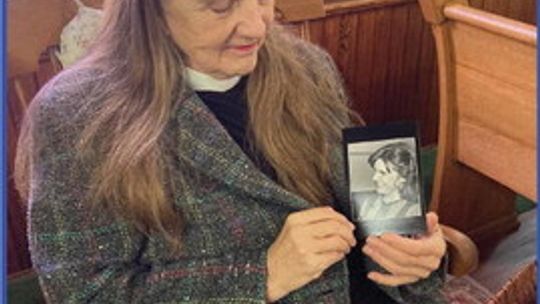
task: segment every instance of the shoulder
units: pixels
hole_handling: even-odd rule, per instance
[[[104,79],[104,74],[96,70],[87,68],[75,68],[62,71],[42,87],[32,101],[25,115],[24,130],[30,137],[36,154],[46,150],[54,151],[54,153],[67,152],[77,146],[85,129],[92,120],[103,102],[106,91],[100,88],[100,84]]]
[[[37,124],[40,128],[60,128],[67,130],[75,125],[72,124],[82,123],[98,106],[98,101],[103,98],[104,92],[99,90],[100,84],[103,80],[104,74],[96,70],[88,68],[78,68],[65,70],[61,72],[45,84],[35,96],[29,107],[27,119],[31,120],[33,124]]]

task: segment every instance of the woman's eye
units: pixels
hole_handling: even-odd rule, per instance
[[[218,14],[222,14],[226,13],[231,10],[236,0],[214,0],[216,1],[212,1],[209,7],[212,11]]]

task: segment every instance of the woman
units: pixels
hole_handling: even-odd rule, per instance
[[[105,25],[98,41],[84,60],[43,87],[32,105],[19,143],[17,174],[20,191],[29,198],[30,251],[46,297],[50,302],[141,303],[174,302],[199,303],[258,303],[278,301],[284,303],[349,302],[345,256],[356,243],[351,222],[335,209],[348,205],[339,148],[341,128],[349,124],[345,96],[336,71],[327,54],[280,31],[273,23],[274,2],[270,0],[116,0],[107,2]],[[405,286],[387,290],[397,300],[431,292],[438,276],[429,274],[438,268],[445,247],[434,215],[429,233],[421,240],[412,241],[393,236],[388,241],[380,239],[371,246],[373,258],[391,273],[370,272],[369,278],[383,286]],[[405,250],[409,242],[417,242],[418,253]],[[403,264],[400,258],[412,257]]]
[[[375,193],[368,195],[363,194],[358,196],[353,195],[353,200],[360,204],[359,209],[359,220],[381,220],[399,217],[412,217],[421,215],[421,207],[419,197],[419,190],[417,186],[418,180],[418,173],[414,153],[406,143],[402,142],[398,142],[383,146],[378,149],[369,156],[368,161],[369,165],[373,168],[374,172],[372,179],[375,185]]]

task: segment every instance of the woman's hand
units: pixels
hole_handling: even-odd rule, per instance
[[[377,272],[369,272],[368,278],[380,284],[391,286],[397,286],[412,283],[429,276],[432,272],[438,268],[446,251],[446,244],[441,230],[438,224],[438,218],[435,213],[431,212],[426,215],[427,229],[427,234],[415,239],[412,239],[389,233],[378,237],[371,236],[367,238],[366,245],[361,249],[365,254],[389,272],[389,274],[385,274]]]
[[[351,248],[357,244],[353,233],[354,225],[348,221],[346,217],[329,207],[321,207],[293,213],[288,216],[278,237],[268,250],[267,261],[268,274],[267,287],[267,299],[272,302],[318,278],[330,266],[344,258]]]

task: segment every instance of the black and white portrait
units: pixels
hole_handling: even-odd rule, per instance
[[[356,170],[355,175],[351,175],[351,199],[354,206],[354,216],[358,221],[379,220],[394,218],[421,216],[421,209],[418,185],[418,173],[413,139],[401,139],[379,143],[362,143],[351,145],[351,166],[355,165],[361,166],[361,162],[367,163],[368,167],[364,172]]]
[[[380,129],[363,127],[349,130],[346,137],[346,151],[352,220],[360,226],[362,235],[376,234],[388,231],[403,233],[415,233],[422,230],[424,211],[420,180],[420,171],[417,150],[418,145],[413,126],[402,127],[390,125]]]

